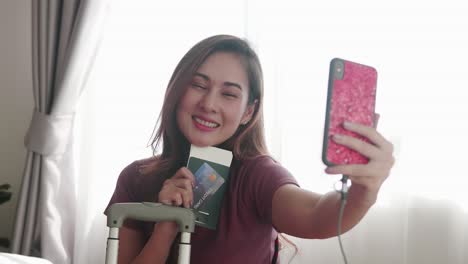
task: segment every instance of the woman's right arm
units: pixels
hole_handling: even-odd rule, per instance
[[[122,227],[119,232],[120,240],[118,260],[118,264],[125,264],[129,263],[133,264],[156,263],[165,263],[169,254],[171,246],[178,232],[177,225],[173,222],[161,222],[156,224],[155,225],[152,234],[145,245],[144,235],[140,231],[126,227]]]
[[[125,264],[165,263],[169,255],[172,244],[178,232],[178,228],[176,222],[160,222],[155,224],[151,235],[146,244],[144,234],[140,231],[126,227],[122,227],[119,232],[120,237],[118,263]],[[193,174],[187,168],[183,167],[176,172],[173,177],[165,181],[163,186],[158,196],[158,201],[166,205],[179,206],[183,206],[190,209],[193,198],[192,188],[195,180]]]

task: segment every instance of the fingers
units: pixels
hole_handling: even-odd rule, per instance
[[[351,136],[341,135],[336,135],[332,138],[336,143],[350,148],[360,153],[369,158],[369,162],[366,164],[358,164],[338,165],[326,168],[325,172],[329,174],[337,174],[348,175],[353,183],[366,187],[369,190],[378,190],[380,186],[387,178],[395,162],[393,155],[393,144],[385,139],[381,134],[377,132],[375,128],[355,123],[346,123],[344,125],[345,129],[349,130],[369,139],[370,143]],[[379,118],[377,114],[375,118]]]
[[[193,197],[193,187],[192,182],[186,179],[182,179],[178,178],[180,179],[169,179],[165,181],[164,186],[168,185],[169,191],[174,192],[174,196],[177,202],[176,206],[177,204],[179,207],[182,203],[186,208],[190,208],[192,203]]]
[[[183,188],[178,187],[170,180],[166,180],[159,194],[159,201],[164,204],[168,205],[177,206],[182,206],[182,205],[186,208],[190,208],[192,201],[192,196],[191,189],[188,190]]]
[[[349,147],[350,148],[356,151],[369,158],[372,158],[378,156],[380,152],[378,148],[377,147],[362,140],[350,136],[342,135],[333,135],[332,140],[338,144]]]
[[[187,168],[183,167],[179,169],[173,177],[165,181],[161,190],[159,194],[158,200],[162,203],[167,205],[178,206],[183,206],[186,208],[191,208],[193,201],[193,196],[194,176]]]
[[[171,179],[185,179],[189,180],[193,183],[195,182],[195,178],[191,171],[187,168],[185,167],[181,167]]]
[[[377,131],[374,128],[360,124],[356,123],[346,122],[343,125],[345,129],[352,131],[361,135],[367,138],[375,145],[381,149],[386,152],[393,152],[393,145],[388,141]]]
[[[336,174],[349,175],[350,177],[353,175],[359,175],[363,177],[367,177],[371,176],[369,173],[370,171],[366,169],[366,165],[358,164],[352,164],[348,165],[337,165],[332,167],[328,167],[326,170],[327,173],[332,174]]]

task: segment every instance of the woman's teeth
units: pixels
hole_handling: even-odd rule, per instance
[[[214,128],[219,126],[218,124],[211,122],[203,120],[199,118],[196,117],[194,118],[196,122],[201,124],[207,127]]]

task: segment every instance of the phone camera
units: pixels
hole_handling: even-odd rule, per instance
[[[340,61],[337,61],[334,66],[334,77],[339,80],[343,79],[344,71],[344,63]]]

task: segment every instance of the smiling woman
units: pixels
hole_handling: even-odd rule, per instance
[[[245,125],[251,118],[255,109],[255,102],[248,102],[249,96],[249,83],[246,72],[241,61],[241,57],[233,53],[219,52],[212,55],[202,64],[195,75],[189,88],[183,94],[177,113],[177,121],[183,135],[193,144],[200,146],[216,146],[224,142],[232,136],[238,129],[241,124]]]
[[[360,224],[344,236],[344,245],[351,263],[465,263],[468,258],[466,247],[467,204],[462,164],[466,163],[462,150],[468,148],[468,127],[461,121],[468,113],[464,104],[468,99],[459,83],[467,83],[462,62],[468,60],[466,51],[468,22],[464,14],[468,11],[461,1],[451,0],[447,2],[395,1],[383,4],[370,1],[321,3],[313,6],[301,1],[267,3],[255,1],[230,1],[225,7],[216,1],[199,1],[182,5],[176,1],[169,1],[163,5],[144,0],[147,6],[121,3],[116,6],[93,73],[94,79],[88,83],[96,89],[89,89],[81,108],[82,128],[79,133],[88,139],[83,141],[80,171],[83,200],[93,202],[83,206],[88,212],[86,227],[98,226],[92,233],[105,246],[104,218],[101,214],[121,168],[133,160],[151,155],[152,150],[146,147],[153,125],[163,100],[163,89],[180,55],[199,39],[221,32],[246,37],[252,42],[262,60],[266,87],[264,99],[266,142],[273,156],[291,171],[303,188],[324,192],[331,189],[335,179],[324,175],[320,155],[329,59],[340,56],[375,65],[379,72],[377,110],[381,117],[379,128],[395,145],[396,164],[389,179],[382,187],[378,202]],[[294,260],[294,264],[309,260],[322,263],[337,263],[340,259],[337,240],[304,240],[292,238],[301,250]],[[206,71],[187,79],[189,89],[212,96],[223,85]],[[224,121],[199,109],[191,112],[192,130],[207,133],[214,132]],[[214,109],[208,99],[208,109]]]
[[[152,201],[190,208],[193,203],[193,189],[195,179],[191,172],[184,167],[191,144],[201,147],[218,146],[233,152],[235,158],[230,172],[228,190],[224,199],[217,230],[210,230],[198,226],[193,235],[192,263],[237,263],[247,256],[255,263],[276,263],[276,256],[273,251],[278,235],[272,224],[272,199],[277,189],[286,184],[296,184],[295,180],[283,169],[269,159],[260,157],[267,154],[263,136],[262,111],[260,111],[263,92],[261,69],[259,59],[245,40],[229,35],[217,35],[203,40],[190,49],[177,66],[169,82],[160,118],[160,122],[153,141],[154,150],[161,143],[163,147],[162,153],[144,161],[135,162],[125,168],[119,178],[118,183],[110,203]],[[177,230],[173,222],[164,222],[153,224],[133,221],[126,224],[120,231],[120,240],[119,263],[128,263],[135,261],[146,263],[164,261],[173,256],[171,248]],[[256,160],[255,168],[269,164],[272,175],[264,172],[256,173],[247,166]],[[254,214],[258,210],[267,212],[260,215]],[[268,184],[260,183],[268,179]],[[259,193],[257,198],[253,193]]]

